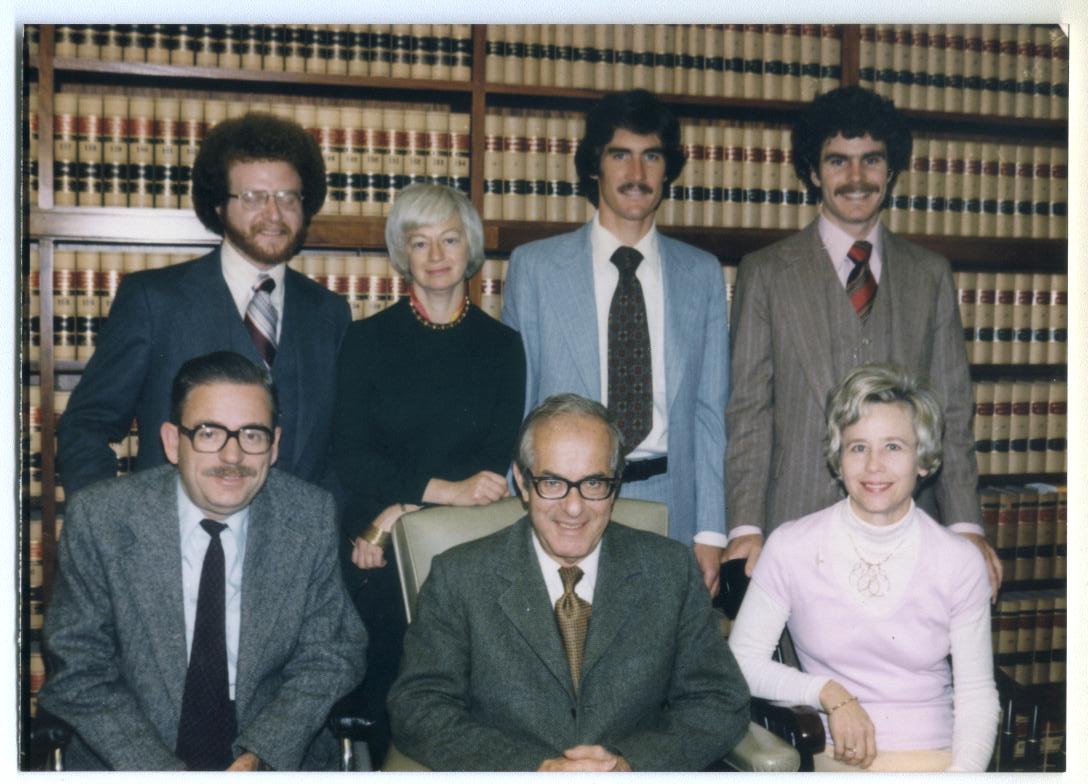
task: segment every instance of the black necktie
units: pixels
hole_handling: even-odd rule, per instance
[[[228,527],[221,522],[205,519],[200,524],[210,537],[201,572],[193,637],[183,697],[176,752],[190,770],[223,770],[233,762],[231,747],[236,734],[236,720],[233,706],[230,700],[225,636],[225,558],[219,534]]]
[[[632,452],[650,434],[653,418],[653,389],[650,339],[642,288],[636,276],[636,270],[644,256],[632,247],[622,246],[612,254],[611,261],[619,269],[619,280],[610,305],[608,320],[608,407],[613,414],[624,437],[625,452]]]

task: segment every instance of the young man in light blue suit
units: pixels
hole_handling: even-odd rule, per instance
[[[503,321],[521,333],[527,358],[527,412],[553,393],[573,392],[604,403],[617,415],[624,433],[628,468],[624,475],[623,496],[666,502],[670,512],[670,537],[692,547],[709,591],[716,594],[721,555],[725,545],[724,456],[726,441],[724,419],[729,369],[724,282],[719,262],[712,255],[658,233],[654,216],[666,187],[678,177],[683,166],[679,124],[670,109],[644,90],[608,95],[589,112],[576,160],[582,191],[598,208],[597,215],[577,231],[528,244],[513,251],[504,290]],[[632,349],[622,325],[631,317],[648,342]],[[633,256],[635,283],[624,267]],[[633,359],[649,351],[648,364]],[[630,310],[632,288],[636,289],[634,311]]]

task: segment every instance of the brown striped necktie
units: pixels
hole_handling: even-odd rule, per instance
[[[852,245],[847,254],[854,266],[847,279],[846,291],[856,312],[863,322],[867,320],[872,308],[877,289],[877,284],[870,269],[869,262],[873,246],[868,242],[859,240]]]
[[[592,606],[574,592],[575,586],[583,576],[582,570],[576,566],[565,566],[558,569],[564,588],[564,593],[555,604],[555,614],[570,669],[575,693],[579,690],[585,641],[592,610]]]

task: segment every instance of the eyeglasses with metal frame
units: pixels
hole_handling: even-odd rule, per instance
[[[532,484],[540,498],[547,500],[559,500],[565,498],[572,488],[576,488],[582,499],[589,501],[600,501],[609,498],[613,493],[618,483],[616,477],[589,476],[577,481],[572,481],[562,477],[552,475],[540,477],[534,476],[530,472],[525,472],[528,481]]]
[[[281,210],[296,210],[300,208],[304,198],[302,193],[296,190],[279,190],[275,191],[259,190],[248,190],[238,193],[228,193],[229,197],[238,199],[243,207],[248,210],[254,211],[265,208],[270,198],[274,198],[277,205]]]
[[[189,438],[195,451],[202,453],[216,453],[222,450],[231,438],[235,438],[241,450],[246,454],[259,455],[267,453],[271,448],[274,435],[271,429],[262,425],[246,425],[234,430],[217,423],[206,422],[198,424],[191,429],[179,424],[176,426],[179,432]]]

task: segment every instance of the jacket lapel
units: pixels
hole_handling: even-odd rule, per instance
[[[528,518],[523,518],[511,529],[500,573],[509,585],[499,598],[499,604],[508,620],[555,678],[573,699],[573,693],[569,666],[562,645],[543,578],[537,565],[537,558],[530,539],[532,533]]]
[[[322,368],[317,366],[318,352],[305,350],[304,343],[312,339],[313,309],[309,294],[301,284],[302,275],[289,268],[285,272],[284,310],[280,334],[280,340],[273,368],[282,408],[291,401],[303,400],[305,396],[304,382],[314,383],[315,379],[324,383]],[[316,422],[310,414],[316,414],[312,406],[300,405],[296,402],[292,409],[297,419],[294,430],[293,455],[284,455],[283,465],[300,465],[303,451],[310,440],[310,434]]]
[[[932,303],[915,301],[917,297],[927,292],[927,288],[916,285],[898,285],[900,271],[908,268],[904,257],[908,251],[895,235],[882,226],[883,257],[880,288],[885,306],[890,314],[891,328],[889,338],[890,360],[899,364],[910,366],[918,363],[918,344],[912,336],[926,334],[926,325],[918,324],[918,320],[931,312]]]
[[[659,233],[659,249],[661,257],[665,320],[665,357],[667,405],[670,410],[686,377],[687,357],[692,346],[691,336],[702,334],[695,323],[695,318],[703,312],[683,305],[691,301],[691,294],[697,282],[690,269],[676,249],[673,241]]]
[[[142,587],[133,592],[133,598],[145,627],[166,690],[176,709],[180,713],[187,666],[187,658],[182,583],[180,532],[177,505],[177,472],[171,465],[145,473],[147,488],[133,509],[140,510],[126,521],[134,536],[134,544],[119,556],[130,585]]]
[[[222,273],[220,249],[192,263],[185,275],[178,282],[175,294],[179,304],[174,310],[186,322],[170,326],[177,332],[191,337],[191,345],[206,347],[195,353],[207,350],[221,350],[226,348],[241,354],[260,365],[261,360],[243,323]]]
[[[833,368],[829,315],[824,294],[828,281],[827,274],[832,269],[830,259],[819,237],[817,222],[813,221],[798,237],[798,242],[791,244],[787,251],[791,257],[773,284],[780,289],[783,307],[777,317],[785,318],[792,313],[797,313],[795,322],[787,331],[796,343],[798,360],[811,386],[822,399],[825,390],[832,388],[835,382]]]
[[[585,646],[582,671],[584,680],[605,654],[619,631],[627,621],[633,609],[653,601],[652,597],[642,595],[648,591],[645,582],[637,579],[643,570],[637,551],[625,546],[610,531],[617,523],[611,522],[603,538],[594,595],[593,610]]]
[[[260,680],[261,663],[266,658],[263,654],[277,625],[281,597],[290,593],[291,585],[297,578],[291,567],[301,560],[304,534],[294,529],[276,511],[274,479],[271,475],[264,488],[255,498],[250,507],[243,574],[239,649],[236,678],[236,700],[240,716]]]
[[[563,243],[557,246],[558,255],[555,279],[547,281],[552,290],[544,299],[548,307],[554,308],[557,314],[555,323],[559,324],[570,363],[579,375],[584,388],[590,391],[589,398],[600,399],[600,369],[597,338],[597,319],[592,268],[591,224],[587,223],[579,230],[563,237]]]

